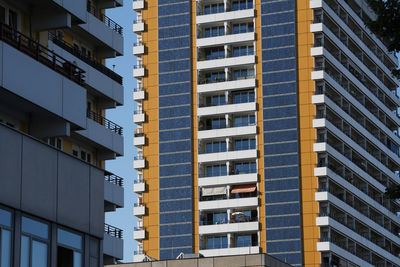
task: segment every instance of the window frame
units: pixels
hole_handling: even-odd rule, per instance
[[[57,251],[59,246],[60,247],[71,250],[73,253],[76,252],[80,253],[81,255],[81,262],[80,267],[83,267],[84,265],[85,249],[85,235],[76,231],[69,229],[66,228],[61,226],[57,226],[56,233],[55,241],[56,245],[56,249]],[[59,239],[58,230],[60,230],[77,235],[79,235],[81,238],[81,248],[80,250],[76,248],[59,242]],[[57,256],[57,261],[58,259],[58,254]]]
[[[2,224],[0,224],[0,263],[1,265],[2,255],[2,233],[3,229],[10,232],[11,233],[10,248],[10,256],[9,254],[10,260],[10,266],[13,266],[14,246],[14,215],[15,217],[13,210],[10,209],[3,206],[0,206],[0,209],[5,211],[11,213],[11,226],[7,226]]]

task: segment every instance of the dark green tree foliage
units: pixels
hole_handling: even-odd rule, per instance
[[[393,52],[400,53],[400,0],[367,0],[371,8],[377,15],[376,21],[370,21],[366,24],[371,30],[374,34],[381,38],[388,47],[389,52]],[[398,69],[393,70],[393,75],[400,79],[400,70]]]
[[[376,20],[367,22],[367,25],[371,30],[374,34],[381,38],[388,47],[389,52],[393,52],[398,53],[400,52],[400,0],[367,0],[371,8],[377,15]],[[393,185],[386,190],[386,196],[391,199],[400,199],[400,185]],[[395,68],[392,72],[394,76],[400,79],[400,70]]]

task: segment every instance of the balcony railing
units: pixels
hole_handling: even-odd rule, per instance
[[[105,174],[105,181],[107,181],[113,184],[123,187],[123,178],[120,177],[110,173],[106,173],[108,174]]]
[[[238,219],[232,219],[229,221],[226,219],[225,219],[221,221],[200,221],[200,225],[213,225],[228,224],[232,224],[248,222],[256,222],[258,221],[258,217],[251,217],[245,216]]]
[[[49,32],[49,38],[53,43],[67,51],[80,59],[89,65],[102,73],[115,81],[121,85],[123,81],[122,77],[102,64],[89,57],[85,55],[79,50],[70,45],[60,38]]]
[[[121,26],[111,19],[102,13],[98,10],[91,4],[88,2],[87,8],[87,12],[91,13],[93,15],[101,21],[111,29],[117,33],[122,35],[123,31],[123,30],[122,26]]]
[[[80,85],[85,85],[84,76],[85,71],[76,66],[69,61],[65,59],[29,37],[21,33],[7,25],[0,23],[0,39],[10,45],[27,55],[38,61],[57,72]]]
[[[254,75],[251,75],[247,76],[242,76],[235,78],[237,79],[229,78],[227,79],[224,77],[214,79],[200,78],[198,82],[199,85],[204,84],[209,84],[222,82],[233,81],[242,80],[251,79],[255,79],[255,77]]]
[[[87,117],[100,124],[104,126],[108,129],[109,129],[122,136],[123,132],[123,128],[120,126],[109,120],[97,113],[93,111],[89,110],[87,110]]]
[[[123,230],[115,227],[108,224],[105,224],[104,230],[106,234],[107,234],[114,237],[121,239],[123,238]]]

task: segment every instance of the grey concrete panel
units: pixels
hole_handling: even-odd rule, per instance
[[[22,166],[21,162],[22,154],[22,136],[18,133],[1,124],[0,125],[0,153],[1,157],[0,164],[0,168],[1,172],[0,177],[0,203],[2,203],[18,209],[20,209],[21,205],[20,201],[21,199],[21,172]]]
[[[90,186],[89,177],[90,173],[88,165],[70,156],[60,153],[58,159],[59,160],[58,164],[59,168],[58,173],[58,199],[57,222],[70,227],[84,232],[89,233],[89,224],[90,220],[89,216],[90,204],[90,197],[89,192]]]
[[[108,202],[112,203],[119,207],[124,207],[124,191],[123,187],[116,185],[107,181],[104,181],[104,200]]]
[[[68,120],[75,123],[82,127],[86,127],[86,111],[87,99],[86,101],[87,93],[85,89],[74,82],[64,77],[63,78],[63,104],[62,109],[63,107],[63,117]]]
[[[103,247],[103,253],[106,255],[108,255],[118,259],[122,259],[123,257],[123,240],[109,235],[105,233],[104,232]]]
[[[214,260],[214,267],[223,267],[227,266],[234,267],[239,267],[246,266],[245,256],[234,256],[230,257],[215,257]]]
[[[167,261],[167,266],[170,267],[182,267],[193,266],[197,266],[197,259],[184,259],[182,260],[171,260]]]
[[[113,152],[114,151],[121,155],[124,155],[124,140],[123,136],[120,135],[114,132],[112,134]]]
[[[167,261],[155,261],[157,262],[152,262],[152,267],[167,267]]]
[[[213,265],[213,258],[199,258],[198,261],[198,267],[212,267]]]
[[[263,259],[265,258],[263,254],[256,254],[254,255],[247,255],[245,256],[246,266],[253,266],[260,265],[264,265],[265,260]]]
[[[124,44],[123,37],[122,35],[114,31],[111,33],[113,34],[112,39],[112,47],[122,55],[123,55],[124,48]]]
[[[24,211],[52,221],[56,221],[57,186],[57,151],[45,144],[41,143],[26,136],[23,136],[22,170],[22,184],[21,209]]]
[[[78,0],[52,0],[55,2],[66,9],[68,11],[83,21],[86,21],[86,1]]]
[[[90,169],[90,234],[98,238],[102,238],[104,233],[104,172],[96,168],[92,167]]]
[[[114,80],[112,85],[113,95],[113,99],[114,99],[119,103],[122,105],[123,105],[124,101],[124,94],[123,85],[120,84],[115,81]]]
[[[2,86],[3,82],[3,72],[4,68],[3,57],[3,42],[0,42],[0,83]]]

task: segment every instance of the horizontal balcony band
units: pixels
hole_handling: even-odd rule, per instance
[[[106,224],[105,223],[104,228],[105,233],[111,236],[121,239],[123,238],[123,230],[120,229],[116,227],[112,226],[108,224]]]
[[[256,62],[256,56],[254,55],[248,55],[246,56],[232,57],[212,60],[198,61],[197,62],[197,69],[200,70],[209,70],[213,69],[229,67],[245,65],[254,65]]]
[[[101,21],[112,30],[121,35],[123,34],[123,30],[122,26],[121,26],[110,18],[101,12],[91,4],[88,1],[87,7],[87,11]]]
[[[215,46],[226,45],[238,44],[242,43],[255,41],[255,32],[246,32],[248,33],[230,34],[229,34],[221,36],[216,36],[204,38],[197,38],[196,41],[196,46],[199,48],[203,48]]]
[[[260,247],[258,246],[247,246],[245,247],[230,248],[212,249],[208,249],[200,250],[199,253],[206,257],[229,256],[238,255],[255,254],[259,254],[260,252]]]
[[[245,174],[229,175],[225,176],[205,177],[199,177],[198,180],[198,186],[202,187],[203,186],[227,185],[256,183],[258,180],[258,174],[256,173],[251,173],[249,174]]]
[[[243,20],[241,19],[252,18],[255,16],[255,10],[253,9],[244,9],[246,10],[231,11],[212,14],[202,15],[197,15],[196,18],[196,23],[197,25],[213,23],[228,21]]]
[[[200,225],[199,228],[199,234],[201,235],[208,234],[229,233],[238,233],[243,232],[258,231],[259,229],[259,223],[258,221],[254,221],[252,222],[247,222],[229,223],[225,224],[205,225]]]
[[[206,83],[197,85],[197,92],[200,93],[206,93],[220,91],[228,91],[240,89],[255,88],[256,86],[256,79],[252,76],[248,78],[238,79],[239,80],[228,81],[224,80],[220,82],[210,83]]]
[[[110,130],[122,136],[123,134],[123,128],[120,126],[109,120],[97,113],[93,111],[89,110],[87,110],[87,117],[92,120],[96,122]]]
[[[221,209],[236,208],[253,207],[257,207],[258,205],[258,198],[256,197],[249,197],[249,198],[227,199],[220,200],[202,201],[199,202],[199,210],[210,210]]]
[[[230,114],[239,113],[243,112],[256,111],[256,103],[254,102],[249,102],[251,103],[246,103],[230,104],[215,106],[206,107],[202,107],[198,108],[197,112],[197,116],[205,116],[221,114]]]
[[[251,126],[234,127],[218,129],[206,130],[198,131],[198,139],[213,139],[215,138],[228,137],[249,136],[257,134],[257,126],[255,125],[249,125]]]
[[[199,154],[198,157],[198,161],[200,164],[203,163],[215,162],[224,161],[235,160],[252,159],[256,159],[258,154],[256,149],[251,149],[253,150],[245,150],[231,151],[215,153],[211,153]]]

